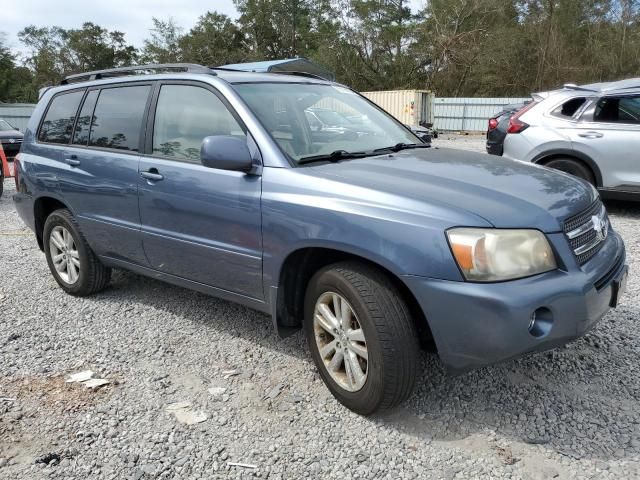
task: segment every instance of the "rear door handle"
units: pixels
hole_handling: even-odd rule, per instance
[[[147,171],[141,171],[140,174],[141,177],[151,181],[160,181],[164,179],[164,176],[158,172],[157,168],[152,168]]]
[[[80,164],[81,163],[76,154],[65,154],[64,158],[66,163],[70,165],[71,166],[79,166]]]
[[[603,134],[598,132],[590,131],[588,132],[586,132],[578,134],[580,137],[590,139],[602,138],[603,136]]]

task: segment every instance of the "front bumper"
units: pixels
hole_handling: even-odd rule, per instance
[[[407,275],[405,281],[418,300],[428,321],[440,358],[450,371],[460,372],[519,356],[525,353],[553,348],[575,339],[589,331],[604,315],[617,298],[620,281],[626,276],[625,249],[623,240],[613,231],[600,252],[582,268],[575,265],[529,278],[499,283],[477,283],[448,281]],[[552,320],[549,330],[537,338],[529,330],[533,312],[540,309],[550,312]]]

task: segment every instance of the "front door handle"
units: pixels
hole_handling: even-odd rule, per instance
[[[141,171],[140,174],[141,177],[151,181],[160,181],[164,179],[164,176],[158,172],[157,168],[152,168],[147,171]]]
[[[590,139],[602,138],[603,134],[598,132],[592,131],[582,133],[578,134],[580,137]]]
[[[81,163],[76,154],[65,154],[65,161],[68,165],[73,166],[79,166],[80,164]]]

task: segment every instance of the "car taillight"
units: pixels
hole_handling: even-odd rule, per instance
[[[507,128],[507,133],[513,134],[522,132],[524,130],[529,127],[529,125],[525,123],[514,117],[512,117],[509,121],[508,130]]]
[[[510,117],[507,130],[507,133],[511,134],[515,134],[520,133],[530,126],[526,123],[520,120],[520,117],[526,112],[534,106],[538,102],[532,101],[516,112],[515,114]]]
[[[489,130],[493,130],[493,129],[497,128],[499,122],[498,121],[496,118],[491,118],[490,120],[489,118],[488,126]]]

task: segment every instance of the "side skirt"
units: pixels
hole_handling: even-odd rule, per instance
[[[272,313],[271,306],[264,301],[211,286],[159,271],[146,267],[110,257],[100,256],[99,258],[105,266],[127,270],[145,276],[208,295],[240,304],[267,314]]]

